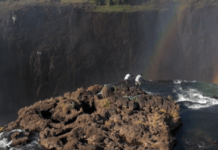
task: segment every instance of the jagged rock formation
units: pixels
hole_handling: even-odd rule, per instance
[[[66,93],[62,96],[37,102],[31,106],[20,109],[18,113],[19,116],[16,121],[9,123],[5,130],[11,130],[17,128],[21,128],[27,131],[26,135],[19,139],[18,137],[19,133],[15,133],[11,136],[14,146],[18,146],[28,142],[29,134],[33,132],[39,132],[39,143],[49,149],[65,150],[74,149],[86,149],[93,150],[97,149],[108,150],[112,149],[123,150],[140,150],[144,149],[155,150],[168,150],[173,149],[175,142],[171,132],[181,124],[179,113],[179,106],[172,100],[158,96],[146,94],[145,92],[134,87],[127,88],[119,86],[117,87],[112,87],[104,97],[98,93],[102,90],[103,86],[99,85],[95,85],[86,89],[80,88],[70,94],[70,92]]]

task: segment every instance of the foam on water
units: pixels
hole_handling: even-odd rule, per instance
[[[156,95],[156,94],[149,91],[143,90],[145,92],[151,95]]]
[[[15,129],[11,131],[7,134],[14,132],[26,132],[23,130],[19,129]]]
[[[9,132],[1,132],[0,135],[0,148],[3,148],[10,147],[10,146],[12,142],[12,140],[9,141],[8,138],[8,136],[14,132],[21,132],[24,130],[19,129],[15,129]]]
[[[9,149],[10,150],[26,150],[41,149],[41,147],[38,142],[37,142],[39,138],[38,135],[39,134],[34,134],[31,136],[31,140],[32,139],[30,143],[26,145],[21,148],[19,148],[11,147],[12,141],[11,139],[10,141],[7,139],[10,139],[10,136],[15,132],[24,132],[25,134],[25,131],[20,129],[15,129],[13,130],[12,130],[8,132],[4,132],[0,133],[0,149],[3,148],[4,148],[8,147]]]
[[[189,108],[193,109],[197,109],[209,107],[214,105],[218,105],[218,100],[213,98],[208,97],[203,95],[203,93],[202,93],[196,89],[188,88],[190,89],[183,90],[182,87],[178,87],[178,88],[174,90],[174,93],[178,93],[177,94],[178,97],[177,102],[184,102],[184,105]],[[189,103],[186,102],[191,102]]]
[[[142,90],[146,93],[152,95],[161,95],[163,93],[157,92],[153,92],[143,89]]]
[[[176,84],[181,84],[182,80],[173,80],[173,83]]]
[[[172,81],[174,82],[172,83],[177,84],[181,84],[182,82],[186,83],[190,82],[188,83],[194,83],[198,81],[194,80],[192,81],[182,80],[177,79]]]
[[[13,141],[8,141],[7,138],[4,138],[0,140],[0,148],[5,148],[10,146],[12,142]]]
[[[42,148],[41,147],[37,141],[34,141],[26,145],[21,148],[16,148],[12,147],[8,150],[34,150],[38,148]],[[33,147],[34,147],[34,148],[33,149]]]

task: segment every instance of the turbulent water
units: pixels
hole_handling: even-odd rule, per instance
[[[10,146],[12,142],[10,138],[11,135],[15,132],[19,132],[23,133],[20,135],[23,136],[21,135],[26,133],[25,132],[25,131],[20,129],[17,129],[13,130],[9,132],[4,132],[0,133],[0,150],[27,150],[43,150],[45,149],[41,146],[40,146],[38,142],[37,142],[39,137],[37,133],[32,133],[31,137],[30,141],[31,139],[30,143],[20,148],[15,148]]]
[[[178,142],[174,150],[218,150],[218,145],[214,143],[218,140],[218,121],[217,117],[218,113],[218,100],[212,97],[218,94],[218,85],[200,82],[192,81],[191,82],[178,80],[172,81],[150,81],[145,83],[142,87],[145,91],[151,94],[155,94],[165,96],[171,95],[175,102],[179,104],[181,109],[180,113],[182,120],[182,126],[174,133],[176,138]]]
[[[218,100],[212,97],[218,94],[218,85],[200,82],[192,81],[187,81],[176,80],[172,81],[148,81],[140,87],[146,92],[150,94],[154,94],[164,96],[166,97],[170,95],[181,107],[180,113],[182,120],[183,124],[178,130],[174,132],[176,138],[178,142],[174,150],[218,150],[218,144],[214,141],[218,141],[218,121],[217,117],[218,113]],[[10,146],[11,142],[9,136],[15,131],[12,131],[8,133],[0,133],[0,148],[4,148],[8,147],[12,150],[17,150],[17,148],[11,148]],[[34,133],[33,137],[32,142],[28,145],[19,149],[23,150],[29,149],[34,150],[43,150],[43,148],[37,143],[38,135]],[[20,130],[21,133],[25,131]]]

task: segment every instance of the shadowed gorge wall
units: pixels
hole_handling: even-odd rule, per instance
[[[86,87],[90,85],[98,83],[100,84],[109,83],[121,80],[127,72],[137,74],[146,71],[145,79],[176,79],[197,80],[211,82],[215,81],[216,74],[217,52],[216,50],[218,30],[216,29],[217,21],[215,14],[217,7],[196,9],[196,10],[189,8],[181,14],[176,14],[170,9],[163,11],[155,10],[151,11],[128,13],[105,13],[89,12],[69,6],[62,6],[48,5],[44,6],[37,5],[33,6],[23,6],[22,9],[15,9],[0,15],[0,83],[0,114],[4,115],[5,112],[16,113],[20,108],[33,103],[34,101],[60,95],[65,92],[74,90],[79,87]],[[167,34],[161,38],[160,46],[158,47],[159,36],[163,31],[162,23],[167,21],[165,17],[174,14],[173,22],[168,27],[171,34]]]
[[[81,9],[76,9],[69,6],[26,6],[21,9],[9,11],[1,16],[0,27],[0,41],[1,47],[0,56],[1,64],[0,68],[1,92],[0,109],[2,113],[9,110],[15,113],[21,107],[32,104],[34,100],[42,99],[63,94],[65,92],[74,90],[79,87],[86,87],[93,84],[100,83],[100,84],[109,83],[121,80],[126,73],[135,71],[142,72],[144,57],[141,52],[140,47],[148,47],[152,42],[152,37],[147,37],[147,41],[141,38],[146,34],[152,35],[154,29],[152,27],[155,23],[154,19],[158,15],[157,11],[145,13],[134,13],[130,14],[120,13],[102,14],[104,13],[86,12]],[[15,16],[16,20],[11,19]],[[143,30],[139,29],[146,28]]]

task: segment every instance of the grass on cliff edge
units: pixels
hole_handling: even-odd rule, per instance
[[[95,7],[97,8],[92,11],[96,12],[101,12],[105,13],[116,12],[125,12],[129,13],[137,11],[142,11],[163,10],[167,10],[167,7],[163,7],[166,2],[167,4],[166,0],[164,0],[160,3],[149,3],[149,2],[145,4],[139,5],[109,5],[111,6],[103,5],[104,6],[98,5]],[[202,8],[202,7],[211,5],[218,6],[218,0],[215,1],[211,0],[197,0],[199,1],[191,0],[174,0],[174,2],[181,2],[178,8],[178,9],[183,10],[184,10],[188,7],[192,5],[193,7],[193,8],[197,9]],[[171,0],[167,0],[169,1]]]
[[[95,9],[91,10],[94,12],[101,12],[105,13],[116,12],[124,12],[129,13],[139,11],[143,11],[162,10],[166,10],[167,8],[168,7],[163,8],[164,5],[161,5],[167,2],[173,1],[174,2],[182,2],[182,6],[181,4],[179,9],[184,10],[192,4],[193,4],[194,8],[201,8],[206,5],[217,5],[218,7],[218,0],[215,1],[211,0],[206,1],[204,0],[162,0],[157,3],[151,2],[156,0],[151,0],[146,3],[141,5],[109,5],[111,6],[103,5],[97,5]],[[4,0],[5,1],[0,0],[0,12],[1,12],[12,9],[16,7],[18,8],[24,6],[22,5],[35,4],[45,4],[54,5],[52,4],[59,5],[65,4],[82,3],[87,2],[87,0],[60,0],[60,2],[49,2],[49,0]]]
[[[154,6],[156,5],[151,4],[153,5],[139,5],[135,6],[127,5],[116,5],[106,6],[108,5],[102,6],[97,6],[96,9],[92,10],[95,12],[101,12],[105,13],[116,12],[125,12],[129,13],[137,11],[149,10],[153,10],[158,9]]]
[[[94,12],[110,13],[113,12],[124,12],[129,13],[138,11],[151,10],[159,10],[157,6],[158,5],[152,4],[147,4],[145,5],[134,5],[136,6],[130,5],[109,5],[111,6],[103,5],[97,5],[95,9],[91,10]],[[57,3],[49,3],[44,1],[46,0],[38,0],[37,2],[33,2],[24,0],[22,0],[18,1],[10,2],[12,1],[7,1],[1,2],[0,0],[0,12],[6,11],[9,10],[13,10],[13,8],[18,8],[23,6],[24,5],[44,4],[48,4],[51,5],[56,4],[54,5],[70,4],[82,2],[86,1],[84,0],[61,0],[61,2]]]

